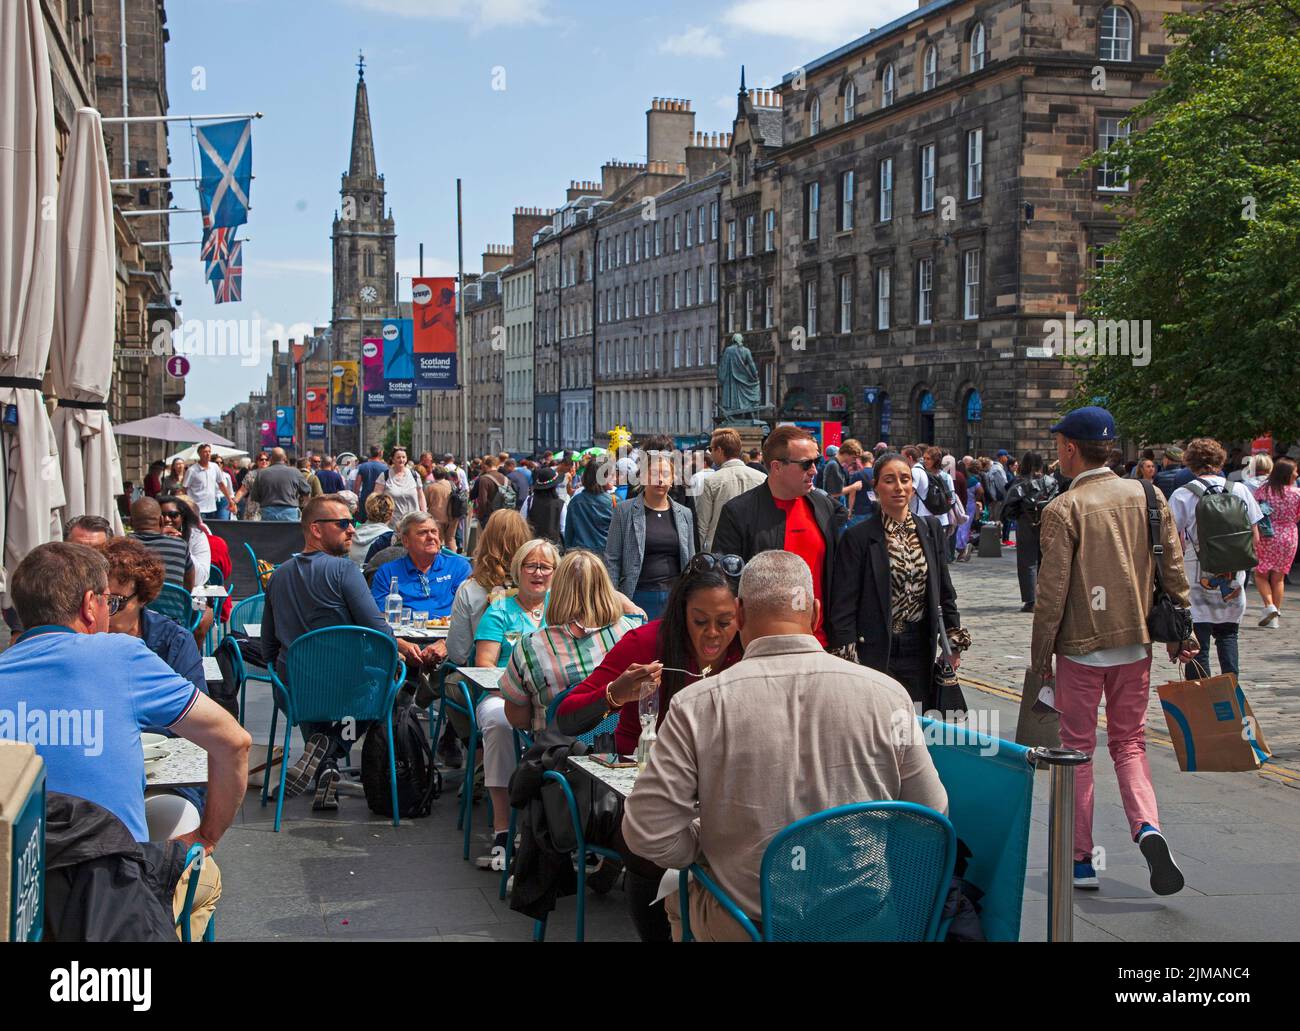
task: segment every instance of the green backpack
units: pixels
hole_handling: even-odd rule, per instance
[[[1197,537],[1197,557],[1203,573],[1232,574],[1255,567],[1257,563],[1252,529],[1246,504],[1238,497],[1223,487],[1197,478],[1186,485],[1198,498],[1195,513]]]

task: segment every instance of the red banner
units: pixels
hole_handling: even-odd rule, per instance
[[[310,425],[327,423],[328,386],[323,383],[307,387],[305,398],[306,404],[306,422]]]
[[[457,341],[455,279],[451,277],[413,278],[412,295],[413,348],[415,364],[415,389],[455,389],[457,385],[456,364]]]

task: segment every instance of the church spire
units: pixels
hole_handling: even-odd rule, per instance
[[[358,77],[354,113],[354,119],[349,167],[349,176],[376,177],[376,165],[366,85],[364,79],[364,57],[360,56],[358,63]]]

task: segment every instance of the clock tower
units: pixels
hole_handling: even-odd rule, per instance
[[[342,176],[340,209],[335,213],[332,229],[333,296],[332,301],[332,361],[349,360],[360,362],[363,339],[381,337],[382,319],[399,317],[396,293],[395,250],[395,222],[385,206],[385,181],[377,171],[364,70],[364,57],[359,57],[349,168]],[[382,443],[387,418],[360,416],[361,428],[331,427],[332,451],[352,450],[364,459],[364,449],[372,443]]]

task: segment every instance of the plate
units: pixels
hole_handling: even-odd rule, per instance
[[[163,748],[158,746],[151,746],[143,749],[143,760],[146,767],[158,763],[169,756],[170,752]]]
[[[142,747],[147,748],[162,746],[170,739],[165,735],[154,733],[143,733],[140,735]]]

